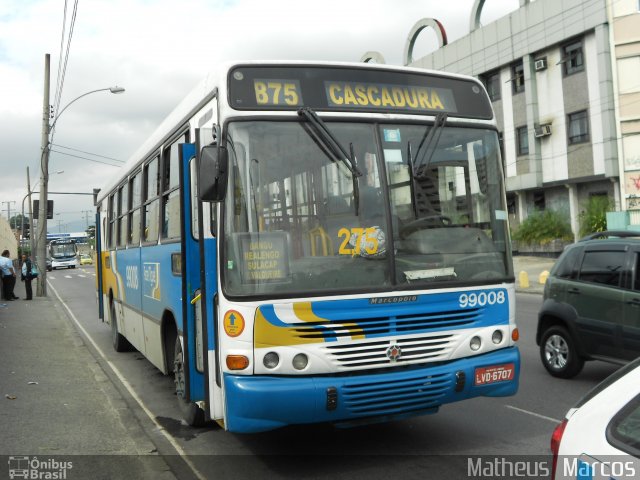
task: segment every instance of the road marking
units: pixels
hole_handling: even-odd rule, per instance
[[[74,278],[70,275],[65,275],[64,278]]]
[[[78,274],[77,276],[81,278],[86,278],[86,275]]]
[[[175,440],[155,418],[151,411],[149,410],[117,367],[111,362],[85,329],[79,322],[69,307],[64,301],[52,285],[48,283],[58,299],[67,311],[77,327],[84,335],[111,369],[134,399],[157,428],[159,432],[163,435],[181,457],[185,463],[189,466],[198,479],[202,480],[206,480],[205,476],[199,472],[195,466],[188,457],[186,453],[182,448]]]
[[[555,423],[561,423],[561,420],[546,416],[533,412],[513,406],[509,405],[505,405],[506,407],[507,408],[536,417],[542,419]]]

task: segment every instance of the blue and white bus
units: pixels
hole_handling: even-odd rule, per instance
[[[321,422],[349,425],[437,412],[442,405],[479,396],[507,396],[517,393],[520,364],[514,302],[514,278],[498,132],[491,105],[483,85],[474,78],[410,68],[355,63],[247,62],[230,64],[212,74],[178,106],[113,179],[103,186],[97,198],[98,299],[101,317],[111,325],[115,350],[134,347],[166,374],[173,374],[181,411],[190,425],[212,420],[233,432],[259,432],[287,425]]]
[[[79,265],[78,252],[78,248],[75,240],[68,238],[57,238],[49,241],[48,246],[48,255],[51,260],[51,265],[52,269],[65,268],[75,268]]]

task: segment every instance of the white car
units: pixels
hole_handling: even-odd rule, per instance
[[[563,422],[555,428],[551,441],[551,447],[553,454],[553,479],[611,479],[615,480],[640,478],[640,357],[617,371],[597,386],[578,402],[576,406],[569,410]]]

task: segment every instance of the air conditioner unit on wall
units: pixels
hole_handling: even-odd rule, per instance
[[[536,71],[541,71],[546,69],[547,67],[547,61],[546,57],[544,57],[539,59],[535,60],[534,67]]]
[[[535,137],[537,138],[546,136],[551,135],[551,125],[549,124],[545,124],[543,125],[539,125],[539,126],[535,128]]]

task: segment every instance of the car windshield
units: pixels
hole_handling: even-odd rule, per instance
[[[277,295],[342,293],[394,288],[426,288],[449,285],[495,283],[512,277],[500,157],[496,131],[486,129],[440,126],[436,141],[427,141],[432,125],[369,124],[325,121],[327,128],[351,158],[341,161],[338,153],[329,151],[325,141],[314,134],[307,122],[246,121],[229,123],[227,137],[230,185],[224,208],[224,259],[223,285],[228,295]],[[344,167],[353,160],[358,171]]]

